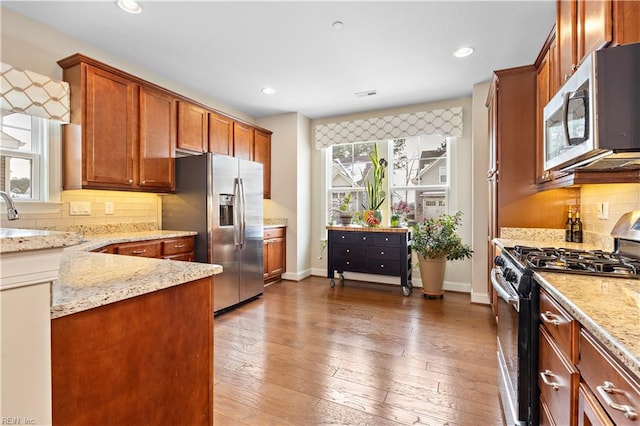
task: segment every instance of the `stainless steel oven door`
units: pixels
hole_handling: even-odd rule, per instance
[[[499,386],[503,408],[507,425],[520,425],[518,401],[518,335],[519,297],[514,287],[505,280],[499,268],[494,268],[491,272],[491,279],[492,285],[499,297],[497,302],[498,322],[497,328],[498,332],[497,341],[498,372]]]

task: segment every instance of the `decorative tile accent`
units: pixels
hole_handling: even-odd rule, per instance
[[[70,121],[70,88],[67,82],[61,81],[30,71],[21,70],[5,63],[0,63],[0,108],[4,111],[26,114],[67,123]]]
[[[463,119],[462,107],[453,107],[453,108],[407,113],[394,116],[390,116],[316,125],[316,149],[326,148],[332,145],[366,141],[393,139],[425,135],[438,134],[445,136],[461,136]]]

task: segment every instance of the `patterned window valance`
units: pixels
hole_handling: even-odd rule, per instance
[[[70,93],[69,84],[34,72],[21,70],[5,63],[1,63],[0,76],[1,108],[3,112],[17,112],[67,123],[70,121]]]
[[[316,150],[339,144],[377,140],[393,139],[434,134],[440,134],[444,136],[461,136],[463,127],[462,107],[452,107],[452,108],[424,111],[374,118],[316,125]]]

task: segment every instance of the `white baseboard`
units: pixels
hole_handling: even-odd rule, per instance
[[[312,275],[311,269],[307,269],[302,271],[295,273],[286,272],[282,274],[282,280],[300,281]]]

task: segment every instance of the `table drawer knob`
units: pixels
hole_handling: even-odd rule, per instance
[[[380,254],[383,255],[386,253],[383,251],[381,251]]]

